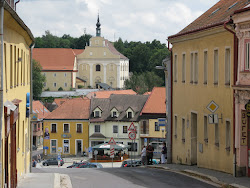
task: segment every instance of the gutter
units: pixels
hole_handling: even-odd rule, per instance
[[[3,44],[3,34],[4,11],[4,4],[5,4],[4,0],[0,0],[0,30],[1,50],[0,54],[1,72],[1,78],[0,95],[0,101],[1,99],[0,110],[0,141],[2,140],[2,131],[3,125],[2,125],[4,121],[2,121],[3,117],[3,84],[3,65],[4,63],[3,52],[4,54],[3,49],[4,45]],[[0,173],[1,178],[3,178],[2,165],[2,154],[0,157],[0,162],[1,166]],[[0,147],[0,151],[2,151],[2,142],[0,142]],[[3,187],[3,183],[1,180],[0,186]]]
[[[227,25],[227,24],[231,22],[233,23],[233,21],[234,20],[230,19],[223,24],[225,29],[229,32],[233,34],[234,38],[234,70],[233,81],[233,85],[237,84],[236,83],[237,76],[238,64],[237,66],[238,60],[238,39],[235,32],[228,28]],[[236,177],[236,163],[237,165],[236,156],[235,138],[235,131],[236,133],[235,127],[236,129],[236,125],[235,104],[235,97],[233,97],[233,161],[233,176]],[[233,88],[233,96],[235,95],[235,91]]]
[[[15,12],[16,10],[16,4],[20,2],[20,0],[16,1],[18,2],[15,2]]]

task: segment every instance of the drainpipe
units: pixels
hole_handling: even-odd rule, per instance
[[[1,72],[1,79],[0,94],[0,98],[1,102],[0,107],[0,139],[0,151],[2,151],[2,144],[1,146],[2,140],[2,134],[3,122],[5,121],[2,121],[3,115],[3,72],[3,66],[4,62],[3,53],[4,48],[3,41],[3,31],[4,13],[4,0],[0,0],[0,38],[1,42],[0,46],[1,50],[0,54]],[[2,163],[2,155],[0,155],[0,163]],[[1,179],[2,177],[2,169],[1,167],[0,171]],[[0,186],[2,186],[2,183],[0,183]]]
[[[224,28],[228,31],[233,34],[234,38],[234,70],[233,81],[233,85],[237,84],[236,83],[237,76],[238,62],[238,39],[235,32],[228,28],[227,29],[227,24],[234,21],[231,19],[224,23]],[[235,97],[233,97],[233,176],[236,177],[236,163],[237,165],[236,156],[235,138],[236,127],[236,125],[235,118],[236,120],[235,109]],[[235,95],[235,91],[233,91],[233,96]]]
[[[16,4],[20,2],[20,0],[18,0],[15,4],[15,12],[16,10]]]
[[[34,112],[33,111],[33,104],[32,106],[33,100],[33,73],[32,75],[33,69],[32,57],[33,55],[33,49],[35,45],[34,41],[29,47],[30,49],[30,113]],[[33,137],[33,125],[29,116],[30,122],[30,171],[31,173],[32,165],[32,153]]]

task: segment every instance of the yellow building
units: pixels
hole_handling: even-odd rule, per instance
[[[77,98],[73,99],[70,99],[66,101],[49,115],[44,119],[44,148],[48,147],[44,151],[44,155],[49,157],[61,154],[63,157],[71,155],[82,155],[84,151],[86,151],[88,147],[89,143],[89,125],[88,121],[89,117],[90,99],[86,98]]]
[[[235,81],[234,75],[235,71],[234,62],[234,35],[229,23],[230,15],[236,10],[245,6],[249,2],[246,0],[242,1],[232,0],[222,0],[177,34],[167,38],[172,45],[172,97],[172,159],[173,163],[177,163],[193,165],[196,164],[200,167],[208,168],[226,172],[233,173],[234,139],[234,110],[233,101],[234,99],[232,86]]]
[[[101,31],[99,19],[99,16],[98,16],[96,32],[96,36],[91,38],[89,44],[85,49],[83,53],[77,55],[78,71],[77,75],[80,79],[84,80],[84,85],[89,86],[93,88],[98,88],[98,83],[105,83],[114,88],[124,88],[124,81],[129,78],[129,59],[122,54],[118,52],[110,42],[102,37],[101,36]]]
[[[3,51],[3,55],[1,55],[1,66],[2,64],[1,78],[2,82],[0,92],[1,90],[1,134],[1,169],[1,187],[16,187],[18,182],[26,173],[30,172],[30,163],[31,159],[30,144],[30,125],[29,112],[30,102],[31,80],[31,61],[30,61],[32,46],[34,43],[34,38],[30,30],[22,21],[14,10],[15,10],[14,0],[0,1],[0,11],[3,18],[3,22],[0,21],[0,28],[4,29],[0,31],[1,43],[1,48]]]

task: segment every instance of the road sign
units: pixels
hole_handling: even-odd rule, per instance
[[[164,118],[158,118],[158,125],[161,126],[165,126],[166,124],[166,119]]]
[[[210,112],[214,113],[219,107],[214,101],[212,101],[208,104],[207,108]]]
[[[98,154],[98,150],[95,150],[94,153],[94,155],[97,155]]]
[[[49,147],[48,146],[44,146],[43,149],[49,149]]]
[[[58,155],[57,158],[59,161],[61,159],[61,155]]]
[[[136,132],[136,129],[133,122],[130,124],[129,130],[128,128],[128,131],[132,131]]]
[[[58,147],[58,151],[57,149],[58,152],[62,152],[62,147]]]
[[[208,120],[209,124],[218,124],[218,114],[209,114],[208,116]]]
[[[111,137],[110,141],[107,143],[110,145],[116,145],[116,143],[113,137]]]
[[[147,138],[144,138],[144,146],[147,146]]]
[[[110,148],[110,158],[114,158],[114,149],[113,144]]]
[[[136,133],[134,132],[130,132],[128,136],[129,136],[129,139],[134,140],[135,140],[136,136]]]

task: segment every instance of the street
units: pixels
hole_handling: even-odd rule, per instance
[[[92,169],[70,169],[60,168],[62,169],[54,168],[32,168],[32,173],[55,173],[66,174],[70,176],[71,181],[73,188],[92,188],[92,187],[96,188],[100,187],[105,188],[105,187],[110,188],[114,187],[125,188],[131,188],[154,187],[160,188],[162,187],[175,188],[185,187],[199,188],[203,187],[209,188],[214,186],[205,183],[197,180],[174,172],[156,169],[142,168],[114,168]]]

